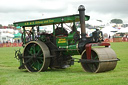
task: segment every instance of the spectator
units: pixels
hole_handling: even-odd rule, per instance
[[[5,42],[8,43],[8,41]]]
[[[20,40],[18,38],[18,43],[20,43]]]
[[[109,36],[109,40],[111,38],[110,34]]]

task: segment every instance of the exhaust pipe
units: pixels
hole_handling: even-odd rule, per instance
[[[85,7],[82,5],[80,5],[78,9],[79,13],[80,20],[81,32],[81,37],[86,37],[86,33],[85,24]]]
[[[79,13],[80,22],[81,30],[81,38],[78,45],[79,51],[80,53],[84,52],[82,51],[85,50],[85,46],[87,42],[86,35],[85,22],[85,7],[82,5],[80,5],[78,9]]]

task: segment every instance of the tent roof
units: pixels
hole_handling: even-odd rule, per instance
[[[108,35],[112,36],[119,30],[115,28],[114,28],[111,26],[107,26],[101,30],[103,33],[103,34],[107,33]]]
[[[1,36],[4,37],[14,37],[14,35],[9,33],[2,33]]]
[[[102,31],[106,33],[109,32],[114,31],[118,31],[118,29],[114,28],[111,26],[107,26],[100,31]]]
[[[14,37],[23,35],[20,33],[16,33],[18,34],[14,34]]]
[[[128,33],[128,28],[122,28],[117,32],[120,33]]]

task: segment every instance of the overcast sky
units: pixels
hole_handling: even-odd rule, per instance
[[[86,9],[86,13],[84,13],[91,16],[90,21],[95,20],[101,20],[104,22],[110,22],[111,19],[116,19],[114,18],[121,19],[125,22],[123,23],[128,23],[128,0],[0,0],[0,24],[5,25],[12,24],[13,22],[20,21],[30,20],[37,19],[41,19],[49,17],[53,17],[60,16],[76,14],[78,13],[78,9],[79,5],[84,5]]]

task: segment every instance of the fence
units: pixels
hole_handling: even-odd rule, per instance
[[[128,42],[128,38],[124,37],[122,38],[116,38],[108,39],[104,39],[104,42]],[[22,43],[2,43],[1,42],[0,47],[21,47],[22,45]]]
[[[124,37],[120,38],[116,38],[108,39],[109,38],[105,39],[104,38],[104,42],[128,42],[128,38]]]
[[[0,47],[21,47],[22,45],[22,43],[2,43],[1,42]]]

